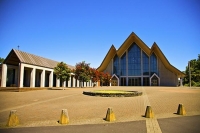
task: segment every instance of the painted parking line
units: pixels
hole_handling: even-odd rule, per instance
[[[32,103],[19,106],[17,106],[5,109],[1,110],[0,109],[0,113],[7,111],[14,110],[12,109],[17,109],[25,107],[39,104],[53,101],[65,98],[74,96],[79,95],[81,94],[74,94],[72,95],[71,95],[60,97],[50,99],[42,101],[40,101]]]
[[[158,123],[157,119],[155,118],[146,118],[146,125],[147,133],[162,133],[162,132]],[[147,95],[145,90],[142,86],[142,88],[143,94],[144,104],[145,109],[147,106],[151,106]]]

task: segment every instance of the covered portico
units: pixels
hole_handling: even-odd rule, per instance
[[[24,52],[17,50],[12,49],[11,51],[4,61],[2,65],[1,82],[1,87],[52,87],[59,87],[64,86],[62,87],[76,87],[77,82],[73,75],[71,77],[69,81],[65,81],[63,86],[62,84],[60,80],[55,77],[57,76],[53,73],[54,69],[53,68],[60,62],[58,62],[48,59],[34,55]],[[73,68],[72,66],[68,65],[69,68]]]

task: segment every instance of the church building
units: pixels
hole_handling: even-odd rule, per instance
[[[101,72],[107,72],[111,74],[112,75],[111,84],[113,86],[178,86],[179,84],[178,79],[180,79],[180,83],[182,86],[182,78],[186,75],[169,63],[169,62],[156,43],[154,42],[151,48],[148,47],[135,33],[131,33],[129,36],[120,47],[121,48],[117,49],[112,45],[104,59],[101,64],[98,68],[97,70]]]

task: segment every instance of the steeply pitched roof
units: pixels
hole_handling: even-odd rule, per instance
[[[9,54],[6,58],[3,63],[15,65],[18,65],[18,63],[22,63],[29,64],[33,65],[40,66],[48,68],[52,68],[56,67],[59,62],[49,59],[35,55],[25,52],[13,49],[12,49]],[[69,68],[73,69],[74,67],[75,66],[68,65]]]
[[[160,59],[166,68],[171,71],[178,75],[178,77],[180,77],[186,75],[179,70],[170,64],[169,62],[158,46],[154,41],[154,43],[150,49],[133,31],[120,47],[117,51],[113,44],[110,49],[104,59],[100,66],[96,69],[99,71],[104,71],[106,68],[108,64],[111,60],[117,53],[118,57],[121,57],[125,52],[131,45],[134,42],[149,56],[154,52]]]

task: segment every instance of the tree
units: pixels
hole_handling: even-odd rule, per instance
[[[99,72],[99,78],[101,86],[105,85],[109,86],[110,82],[111,76],[109,73]]]
[[[0,64],[2,64],[4,60],[5,59],[0,57]]]
[[[60,62],[60,64],[59,62],[55,68],[54,66],[54,73],[56,74],[57,78],[57,79],[61,79],[62,83],[62,87],[63,87],[64,81],[68,80],[67,81],[70,79],[71,71],[70,67],[69,69],[66,63],[62,62]]]
[[[191,85],[194,86],[200,86],[200,54],[199,54],[197,59],[194,59],[189,61],[190,65],[191,77]],[[186,76],[184,78],[184,85],[189,86],[189,68],[187,65],[186,68],[185,72]]]
[[[111,75],[109,73],[105,73],[104,76],[104,82],[108,87],[110,84]]]
[[[105,81],[105,73],[104,72],[100,72],[99,75],[100,84],[102,87]]]
[[[90,68],[91,78],[92,82],[96,84],[96,82],[100,81],[99,80],[99,72],[94,68]]]
[[[79,80],[79,81],[83,83],[84,82],[88,82],[91,78],[91,74],[90,63],[87,63],[84,61],[77,63],[75,67],[74,74],[75,74],[75,78]],[[82,87],[82,84],[79,86]]]

